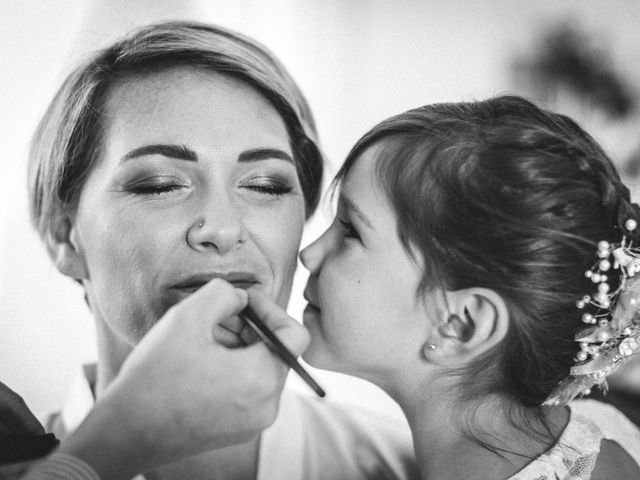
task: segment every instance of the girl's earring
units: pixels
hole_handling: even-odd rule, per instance
[[[437,349],[437,345],[434,343],[428,343],[423,346],[422,351],[424,358],[428,360],[432,352],[433,352]]]

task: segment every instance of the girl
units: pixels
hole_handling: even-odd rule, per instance
[[[627,267],[635,252],[629,244],[638,240],[640,213],[607,156],[589,135],[567,117],[544,111],[520,97],[500,97],[481,102],[432,105],[406,112],[380,123],[356,143],[335,179],[341,186],[336,219],[326,232],[302,253],[302,261],[312,274],[304,294],[309,303],[303,319],[313,340],[304,357],[311,365],[360,376],[380,386],[399,403],[410,423],[422,477],[432,479],[477,479],[640,478],[640,431],[616,409],[588,399],[565,404],[592,383],[601,383],[608,372],[637,347],[640,326],[628,307],[635,302],[633,270]]]

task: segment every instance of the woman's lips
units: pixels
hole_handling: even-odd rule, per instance
[[[259,283],[258,279],[253,273],[247,272],[228,272],[226,273],[207,273],[191,275],[179,281],[175,284],[171,286],[171,290],[177,290],[188,293],[193,293],[210,281],[215,278],[223,279],[238,288],[248,289]]]
[[[256,276],[248,275],[233,277],[221,275],[208,275],[204,276],[190,277],[169,285],[163,288],[160,300],[160,306],[159,310],[162,314],[172,307],[190,296],[203,286],[214,278],[220,278],[232,284],[237,288],[247,289],[262,285]]]
[[[209,282],[204,282],[202,283],[198,283],[190,285],[181,285],[173,287],[173,289],[182,291],[188,293],[193,293],[203,286]],[[254,286],[259,282],[255,281],[243,281],[237,280],[239,281],[228,281],[237,288],[248,289]]]

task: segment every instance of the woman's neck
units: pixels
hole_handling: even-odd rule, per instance
[[[169,480],[189,478],[250,479],[257,479],[260,435],[246,443],[219,449],[184,458],[145,473],[145,478],[152,480]],[[114,380],[127,357],[131,352],[133,347],[119,339],[102,319],[96,316],[96,328],[98,351],[97,378],[95,388],[96,398],[100,398],[110,383]]]
[[[454,390],[450,387],[440,389],[432,384],[426,388],[414,389],[410,395],[399,395],[396,399],[400,404],[411,426],[416,456],[423,479],[496,478],[507,478],[516,473],[537,457],[549,449],[563,430],[568,420],[568,411],[559,408],[548,416],[547,421],[551,431],[547,432],[544,424],[532,411],[496,396],[486,398],[472,406],[454,403],[452,395]],[[520,428],[510,420],[516,410],[519,424],[529,426]]]
[[[97,354],[98,352],[97,375],[95,389],[96,398],[100,398],[110,383],[114,380],[127,357],[131,352],[133,347],[123,342],[117,338],[106,323],[99,318],[96,318]]]

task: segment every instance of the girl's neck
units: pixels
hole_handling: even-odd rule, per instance
[[[555,409],[546,415],[550,432],[534,411],[514,402],[510,402],[496,395],[470,405],[457,404],[453,401],[452,388],[438,388],[431,384],[428,388],[414,389],[411,395],[394,396],[401,406],[411,426],[416,456],[423,479],[496,478],[507,478],[518,472],[534,459],[549,449],[564,429],[568,420],[568,409]]]

